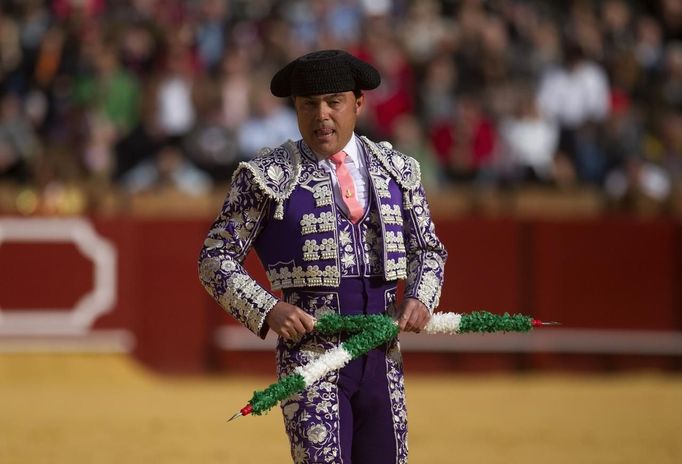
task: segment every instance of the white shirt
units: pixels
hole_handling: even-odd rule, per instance
[[[165,132],[171,135],[181,135],[189,131],[193,126],[196,120],[196,116],[192,99],[192,84],[187,80],[180,77],[168,77],[160,86],[158,91],[157,102],[158,106],[157,119],[158,124]]]
[[[352,137],[342,150],[347,154],[344,164],[353,180],[356,192],[356,198],[363,210],[366,209],[368,201],[368,174],[363,157],[360,153],[361,147],[359,140],[353,132]],[[338,201],[335,203],[348,215],[349,211],[343,200],[336,174],[336,167],[334,163],[328,159],[318,161],[318,165],[327,172],[331,173],[335,197]]]
[[[588,121],[602,121],[608,116],[609,108],[609,85],[607,76],[603,69],[594,63],[585,62],[578,65],[573,70],[560,69],[548,71],[542,78],[537,97],[538,104],[543,113],[564,126],[571,128],[575,128]]]
[[[510,161],[517,165],[525,165],[533,167],[537,173],[547,178],[550,174],[559,137],[559,127],[548,119],[538,118],[514,118],[502,121],[500,134],[506,148]]]

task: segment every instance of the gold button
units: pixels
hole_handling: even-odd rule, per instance
[[[345,196],[348,198],[352,197],[352,195],[353,195],[351,190],[349,189],[347,189]]]

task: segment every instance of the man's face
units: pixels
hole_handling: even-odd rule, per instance
[[[294,100],[299,129],[306,144],[319,156],[326,158],[342,150],[350,139],[355,128],[356,122],[364,104],[364,95],[356,98],[352,90],[341,93],[307,96],[296,96]]]

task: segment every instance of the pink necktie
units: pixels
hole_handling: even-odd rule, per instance
[[[353,223],[357,223],[361,218],[363,214],[363,209],[357,200],[354,182],[348,170],[345,166],[345,159],[347,155],[344,151],[342,151],[331,156],[330,159],[335,165],[337,178],[342,196],[344,202],[348,208],[350,214],[350,218]]]

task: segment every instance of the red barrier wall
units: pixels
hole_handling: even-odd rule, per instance
[[[676,223],[663,221],[611,220],[554,222],[470,219],[437,221],[437,232],[450,252],[440,309],[465,313],[479,308],[495,312],[521,312],[545,319],[562,321],[564,328],[613,329],[640,329],[660,331],[682,331],[682,308],[680,301],[682,258],[682,228]],[[96,320],[91,331],[128,330],[135,336],[134,355],[145,364],[166,372],[201,372],[209,369],[252,368],[256,357],[218,351],[214,338],[217,327],[235,323],[206,293],[197,280],[196,259],[210,222],[191,220],[141,220],[115,218],[92,220],[96,232],[115,246],[117,261],[116,304]],[[81,293],[93,286],[92,265],[71,243],[16,242],[6,239],[0,243],[0,308],[27,309],[43,306],[68,309]],[[436,355],[406,355],[406,361],[446,368],[509,368],[552,367],[566,362],[570,356],[550,354],[448,353]],[[680,368],[679,356],[666,357],[646,356],[637,358],[636,365]],[[599,367],[627,367],[628,363],[610,356],[593,356],[588,364]],[[247,265],[265,285],[265,277],[254,254],[249,256]],[[0,318],[0,341],[10,336]],[[274,364],[271,352],[261,356]]]
[[[679,310],[676,306],[679,280],[677,274],[677,227],[672,223],[613,220],[609,221],[570,223],[538,223],[533,225],[530,254],[531,266],[533,270],[531,299],[534,303],[533,311],[540,317],[553,317],[570,327],[614,328],[621,329],[664,329],[679,328]]]
[[[497,221],[477,219],[463,219],[456,221],[439,222],[437,226],[437,232],[449,254],[445,272],[446,280],[441,297],[440,308],[448,311],[467,312],[479,309],[486,309],[492,312],[522,312],[526,303],[524,275],[526,265],[522,251],[524,239],[523,225],[517,222],[501,220]]]

